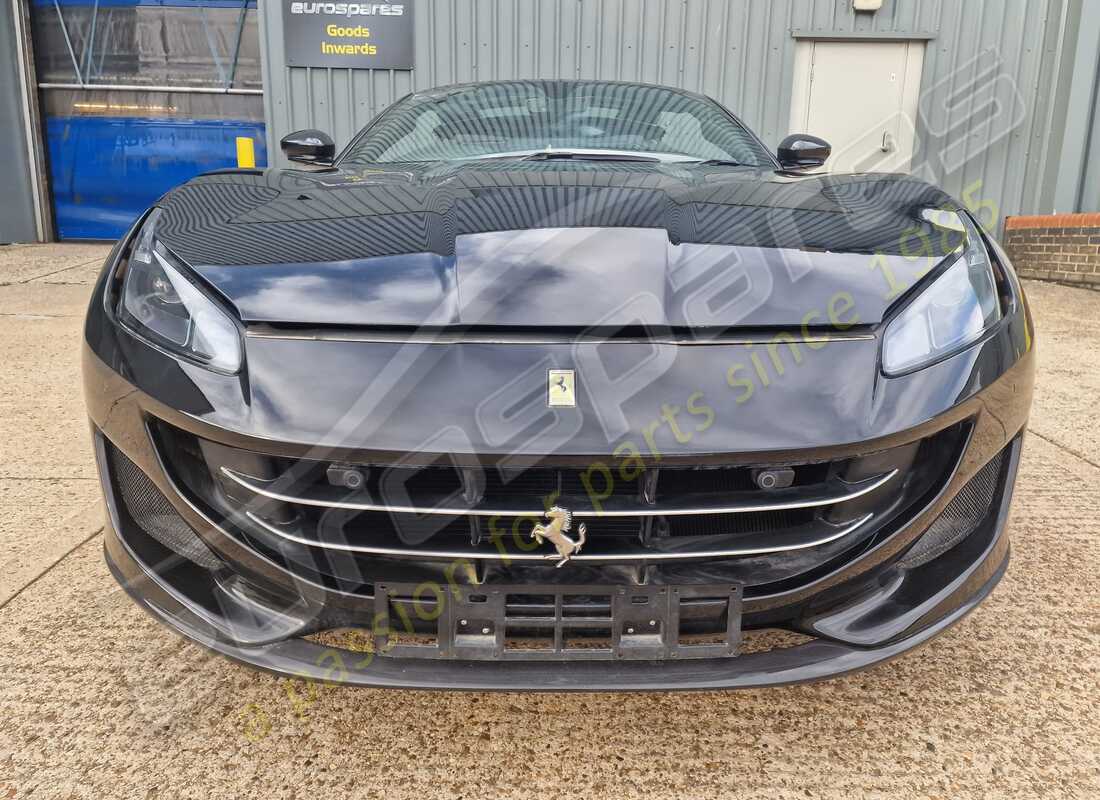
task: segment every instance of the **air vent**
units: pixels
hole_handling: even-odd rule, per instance
[[[988,516],[995,496],[1004,455],[1003,450],[969,480],[925,533],[897,564],[904,568],[916,568],[944,554],[976,529]]]
[[[169,550],[207,569],[218,569],[224,563],[210,550],[176,512],[167,499],[144,473],[112,444],[106,443],[117,488],[126,511],[134,523],[146,533]]]

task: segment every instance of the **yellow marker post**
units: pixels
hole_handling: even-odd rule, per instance
[[[254,142],[252,138],[248,137],[236,137],[236,142],[237,164],[238,168],[255,168],[255,159]]]

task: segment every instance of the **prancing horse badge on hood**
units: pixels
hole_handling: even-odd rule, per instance
[[[575,384],[575,375],[573,369],[550,369],[548,373],[548,407],[576,407]]]

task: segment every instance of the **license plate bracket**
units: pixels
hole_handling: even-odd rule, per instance
[[[630,586],[538,585],[437,586],[426,589],[423,584],[387,583],[375,585],[374,649],[377,654],[400,658],[483,660],[676,660],[737,656],[741,638],[742,585],[734,584]],[[706,630],[703,634],[690,633],[693,628]]]

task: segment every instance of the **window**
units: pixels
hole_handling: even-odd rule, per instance
[[[533,81],[472,85],[410,95],[386,110],[361,138],[355,141],[340,161],[352,164],[411,162],[488,158],[553,149],[609,150],[644,154],[670,160],[728,160],[751,166],[771,167],[773,161],[753,135],[711,100],[669,89],[640,85],[571,81]]]

